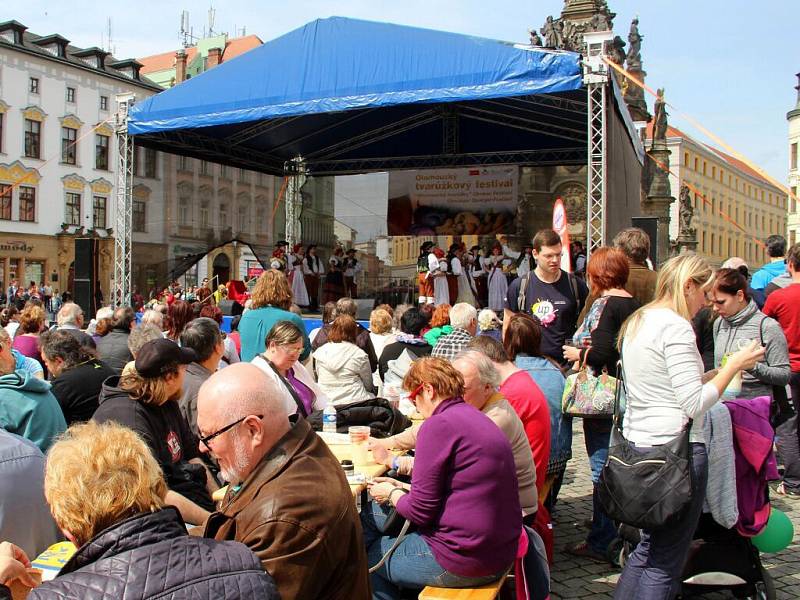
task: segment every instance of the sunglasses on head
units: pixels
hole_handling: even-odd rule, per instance
[[[416,405],[416,399],[417,395],[421,392],[425,384],[424,385],[424,382],[418,385],[413,391],[409,393],[408,400],[413,403],[412,404]]]

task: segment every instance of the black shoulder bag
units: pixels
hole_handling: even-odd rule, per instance
[[[773,428],[776,429],[795,415],[795,409],[790,401],[787,393],[786,386],[772,385],[772,400],[770,406],[770,422]],[[763,332],[764,322],[767,317],[763,317],[759,325],[760,343],[764,347],[764,339]]]
[[[689,507],[693,493],[692,484],[692,457],[689,439],[689,434],[692,423],[691,419],[678,436],[666,444],[638,449],[624,437],[621,427],[621,416],[619,412],[620,382],[624,385],[624,370],[621,359],[618,364],[618,381],[614,404],[613,423],[610,438],[608,458],[601,473],[598,485],[598,498],[605,512],[614,520],[637,528],[650,530],[666,527],[681,517]]]

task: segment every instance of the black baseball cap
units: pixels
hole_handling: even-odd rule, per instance
[[[197,360],[198,356],[193,349],[180,346],[170,339],[160,338],[148,342],[142,346],[137,355],[135,362],[136,371],[144,378],[157,378],[177,364],[188,364]]]
[[[426,241],[421,245],[421,249],[422,251],[426,251],[433,247],[435,245],[434,242],[430,241]]]

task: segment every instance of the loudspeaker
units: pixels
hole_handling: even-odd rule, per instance
[[[654,217],[631,217],[632,226],[642,229],[648,236],[650,240],[650,250],[649,257],[654,267],[658,267],[657,257],[658,237],[658,218]]]
[[[98,240],[93,238],[75,238],[74,280],[74,300],[83,310],[86,315],[93,316],[97,310],[95,299],[95,287],[98,255],[97,248]]]
[[[369,320],[372,311],[375,303],[375,299],[354,299],[354,301],[357,305],[356,320]]]

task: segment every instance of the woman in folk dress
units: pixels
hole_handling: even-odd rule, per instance
[[[309,297],[305,283],[303,271],[304,250],[301,244],[296,244],[291,255],[292,263],[292,270],[293,274],[291,282],[291,287],[293,298],[293,302],[299,306],[306,307],[310,304]]]
[[[451,261],[451,268],[452,272],[457,278],[457,294],[456,303],[464,302],[474,306],[476,301],[471,285],[466,265],[462,262],[465,252],[463,247],[459,247],[455,252],[455,256]]]
[[[493,245],[491,252],[491,256],[485,260],[484,266],[487,271],[488,285],[488,308],[496,311],[503,311],[505,304],[505,299],[508,286],[508,282],[505,274],[503,270],[503,263],[504,257],[501,245],[498,242]]]
[[[449,289],[447,281],[447,262],[444,257],[445,255],[442,249],[435,247],[433,252],[438,262],[435,270],[431,268],[430,276],[433,277],[434,287],[434,304],[437,306],[443,304],[449,304],[450,300],[449,295]]]

